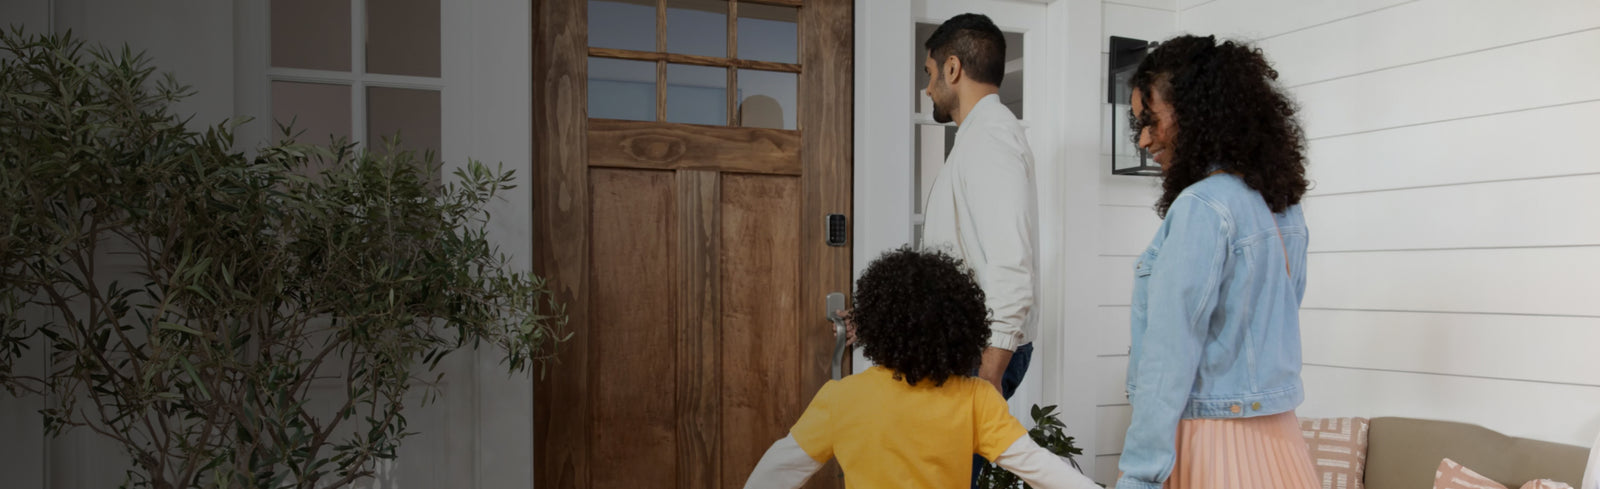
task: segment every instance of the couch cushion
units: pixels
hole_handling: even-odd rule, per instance
[[[1300,420],[1301,428],[1323,489],[1362,489],[1367,450],[1369,421],[1365,418],[1304,418]]]
[[[1386,417],[1371,419],[1365,483],[1367,489],[1413,489],[1431,486],[1435,473],[1427,469],[1438,467],[1440,459],[1449,458],[1509,487],[1520,487],[1529,480],[1545,478],[1561,481],[1576,481],[1582,477],[1588,450],[1582,447],[1510,437],[1479,426],[1462,423],[1408,418]]]

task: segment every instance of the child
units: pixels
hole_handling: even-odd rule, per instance
[[[1034,488],[1100,488],[1057,456],[1037,446],[1020,423],[1009,414],[1006,403],[991,384],[967,374],[977,368],[990,333],[983,293],[970,272],[947,254],[904,248],[887,253],[872,263],[859,280],[851,319],[866,356],[878,365],[866,371],[823,386],[786,438],[776,442],[765,454],[744,486],[748,489],[799,488],[829,459],[837,457],[850,489],[889,488],[966,488],[970,483],[974,452],[1017,474]]]

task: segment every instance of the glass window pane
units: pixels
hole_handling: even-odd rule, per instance
[[[743,59],[789,63],[798,63],[797,21],[798,17],[798,9],[794,8],[745,3],[739,3],[737,9],[739,17],[737,29],[737,57]]]
[[[373,73],[431,77],[440,77],[440,0],[387,0],[383,2],[368,2],[367,7],[367,71]]]
[[[593,118],[656,121],[656,62],[590,57],[588,61],[588,117]]]
[[[727,16],[728,2],[724,0],[667,0],[667,52],[685,54],[718,57],[727,57]]]
[[[792,73],[751,70],[739,70],[738,74],[739,96],[740,103],[738,112],[739,126],[796,130],[797,110],[797,75]]]
[[[590,0],[588,7],[588,42],[591,47],[622,49],[656,52],[656,0]]]
[[[279,125],[292,125],[291,132],[297,141],[312,144],[326,144],[337,138],[348,140],[352,137],[351,102],[351,87],[343,85],[273,81],[271,87],[272,120]],[[283,136],[274,125],[274,141],[281,141]]]
[[[387,148],[390,139],[398,137],[398,149],[416,151],[418,161],[422,161],[422,154],[430,151],[438,155],[442,149],[440,92],[432,90],[422,90],[379,87],[368,87],[367,92],[368,131],[366,147],[374,149]]]
[[[925,209],[927,200],[934,182],[939,174],[954,143],[957,127],[931,124],[914,124],[914,145],[913,180],[917,192],[913,208],[915,213],[922,213]]]
[[[275,67],[344,71],[351,71],[351,5],[349,0],[272,0],[270,8],[271,64]]]
[[[727,68],[722,68],[674,64],[669,64],[667,70],[667,108],[666,121],[671,122],[710,125],[727,125]]]

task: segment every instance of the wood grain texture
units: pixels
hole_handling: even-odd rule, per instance
[[[677,198],[679,215],[677,259],[678,263],[677,359],[677,488],[712,488],[720,486],[722,452],[719,448],[721,439],[721,386],[723,377],[720,346],[722,342],[720,322],[721,272],[720,266],[721,240],[720,174],[708,171],[676,171]]]
[[[777,6],[798,7],[803,5],[802,0],[737,0],[741,3],[761,4]],[[814,4],[812,2],[808,2],[803,4],[808,5]]]
[[[797,343],[801,332],[800,312],[808,302],[800,294],[802,267],[800,248],[801,195],[799,178],[786,176],[726,175],[723,180],[720,205],[723,220],[720,239],[727,245],[722,248],[722,361],[725,374],[722,393],[724,473],[722,487],[740,488],[766,449],[774,441],[784,437],[804,406],[800,387],[801,349]]]
[[[802,132],[802,163],[801,258],[806,265],[802,279],[801,336],[800,342],[802,405],[808,402],[830,377],[833,345],[832,336],[822,303],[829,292],[849,293],[851,289],[851,250],[849,246],[831,247],[826,244],[822,219],[827,214],[851,215],[853,111],[853,2],[849,0],[808,0],[799,13],[800,60],[807,69],[800,74],[798,127]],[[831,463],[807,483],[812,488],[843,488],[842,474],[835,463]]]
[[[532,163],[534,186],[533,216],[535,272],[543,274],[556,297],[567,309],[571,338],[559,351],[558,362],[536,380],[534,396],[534,478],[536,488],[588,488],[589,463],[588,344],[588,307],[586,289],[589,272],[587,152],[584,137],[586,114],[586,2],[579,0],[547,0],[533,5]]]
[[[588,51],[589,56],[608,58],[643,61],[668,62],[672,63],[714,67],[727,67],[796,73],[801,73],[803,69],[801,64],[727,58],[676,53],[649,52],[621,49],[590,47]]]
[[[678,418],[676,406],[675,320],[678,308],[676,269],[678,222],[675,176],[669,172],[604,169],[590,170],[592,203],[591,238],[592,251],[589,328],[592,337],[589,390],[593,406],[591,457],[596,469],[590,475],[594,488],[623,488],[654,487],[677,477]]]
[[[801,135],[795,131],[774,129],[721,127],[619,120],[594,119],[589,121],[588,143],[589,165],[600,167],[676,170],[711,170],[728,172],[797,175],[801,173]]]

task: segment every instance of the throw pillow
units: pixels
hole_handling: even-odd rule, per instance
[[[1369,425],[1368,419],[1356,417],[1340,418],[1306,418],[1300,420],[1302,431],[1323,489],[1364,489],[1365,464],[1368,442],[1367,437]]]
[[[1571,485],[1564,483],[1555,481],[1548,479],[1539,479],[1537,480],[1529,481],[1520,488],[1523,489],[1573,489]]]
[[[1433,489],[1507,489],[1506,487],[1459,464],[1445,457],[1441,462],[1436,471],[1436,476]]]

